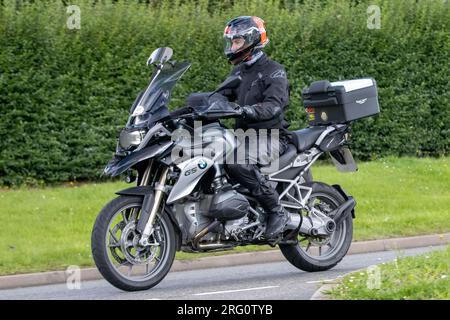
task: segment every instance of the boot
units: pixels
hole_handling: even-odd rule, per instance
[[[289,221],[290,217],[288,212],[281,206],[277,206],[269,212],[269,215],[267,224],[265,234],[267,238],[273,238],[284,231],[285,231],[287,224]]]

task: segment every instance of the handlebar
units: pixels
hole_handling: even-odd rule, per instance
[[[189,106],[183,107],[171,113],[171,118],[191,118],[196,119],[215,120],[229,118],[234,118],[242,116],[242,111],[235,106],[239,106],[233,103],[220,101],[221,102],[214,103],[209,106],[198,107],[198,109],[193,108]]]

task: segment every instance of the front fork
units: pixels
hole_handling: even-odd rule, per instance
[[[139,245],[145,246],[150,245],[148,241],[149,237],[153,232],[153,226],[158,210],[160,207],[163,196],[165,189],[165,185],[169,168],[168,167],[164,167],[161,174],[159,180],[155,184],[154,191],[155,189],[154,195],[146,195],[143,202],[142,209],[141,218],[139,221],[137,228],[138,230],[142,230],[142,235],[139,241]],[[147,185],[149,180],[150,172],[153,163],[151,163],[146,170],[141,181],[141,185]]]

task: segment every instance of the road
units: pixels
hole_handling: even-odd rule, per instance
[[[239,300],[260,300],[269,299],[273,300],[290,299],[309,299],[318,288],[323,280],[332,280],[349,272],[377,264],[390,261],[399,256],[414,255],[442,248],[438,246],[425,248],[407,249],[402,251],[389,251],[361,254],[348,255],[333,269],[325,272],[309,273],[297,269],[287,262],[280,262],[198,270],[177,272],[170,272],[164,280],[151,290],[137,292],[122,292],[103,280],[81,282],[80,289],[68,289],[67,284],[62,284],[4,290],[0,290],[0,299],[140,299],[151,300],[168,299],[187,300],[228,299]]]

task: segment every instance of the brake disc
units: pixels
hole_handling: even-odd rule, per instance
[[[143,246],[139,244],[141,236],[136,230],[136,222],[132,221],[125,225],[125,227],[122,231],[120,242],[121,250],[125,257],[128,262],[134,265],[139,264],[145,264],[150,261],[155,257],[156,253],[157,246]]]

